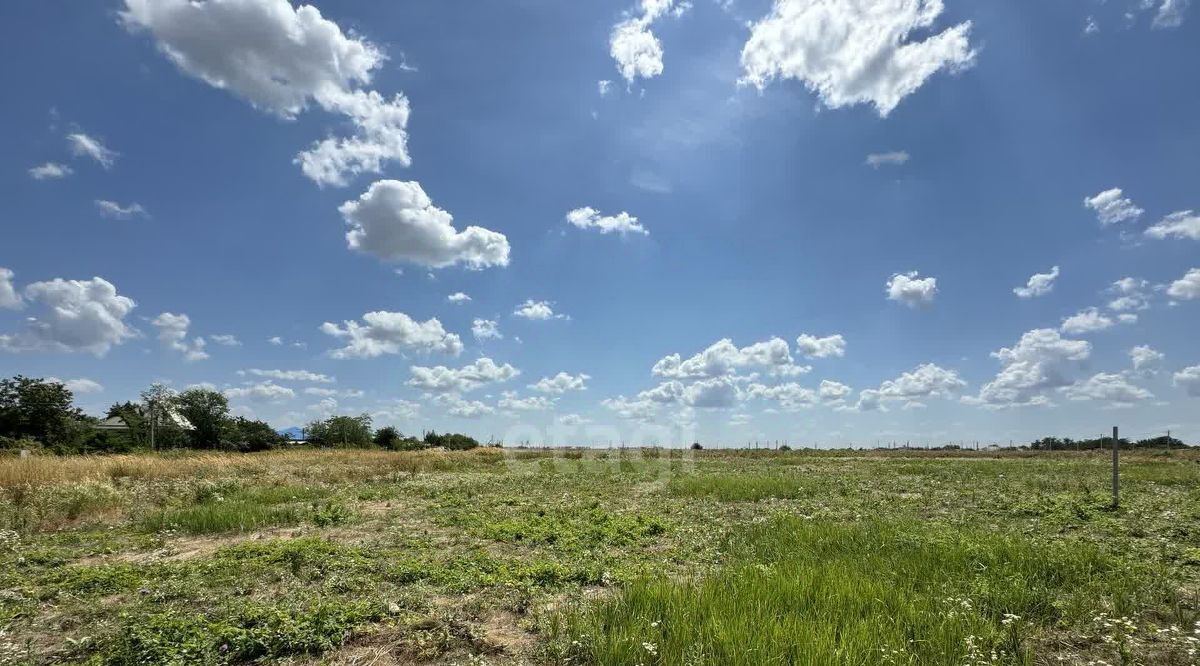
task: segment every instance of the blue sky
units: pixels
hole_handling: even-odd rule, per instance
[[[555,2],[483,2],[467,11],[442,3],[133,0],[83,3],[17,1],[0,21],[1,145],[0,361],[5,372],[71,380],[80,404],[95,414],[156,380],[223,389],[237,411],[287,428],[332,413],[369,413],[408,432],[450,429],[512,442],[737,442],[1020,441],[1046,434],[1096,436],[1115,423],[1130,435],[1173,433],[1200,440],[1200,214],[1200,90],[1191,84],[1200,55],[1200,21],[1182,0],[1028,3],[886,0],[865,14],[854,0]]]

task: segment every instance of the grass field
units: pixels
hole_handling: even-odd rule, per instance
[[[377,664],[1196,664],[1200,661],[1200,455],[1194,452],[1124,454],[1122,508],[1110,509],[1107,454],[685,451],[505,451],[486,449],[464,452],[294,451],[259,454],[202,454],[0,459],[0,664],[185,664],[198,663]]]

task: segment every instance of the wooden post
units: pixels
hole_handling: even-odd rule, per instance
[[[1119,507],[1119,448],[1118,427],[1114,426],[1112,432],[1112,507],[1115,509]]]

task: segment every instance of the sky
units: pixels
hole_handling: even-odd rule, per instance
[[[1186,0],[1068,0],[1033,3],[977,3],[954,0],[652,0],[578,3],[544,0],[476,3],[337,1],[297,4],[284,0],[13,0],[0,20],[0,225],[0,374],[51,377],[67,383],[84,411],[97,415],[155,382],[223,391],[235,412],[283,429],[335,414],[367,414],[406,433],[451,430],[510,444],[788,444],[795,446],[1025,442],[1043,436],[1172,435],[1200,443],[1200,87],[1200,18]]]

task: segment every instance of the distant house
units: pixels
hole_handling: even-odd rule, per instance
[[[122,416],[114,416],[105,419],[94,425],[96,430],[115,432],[128,432],[131,428]]]

